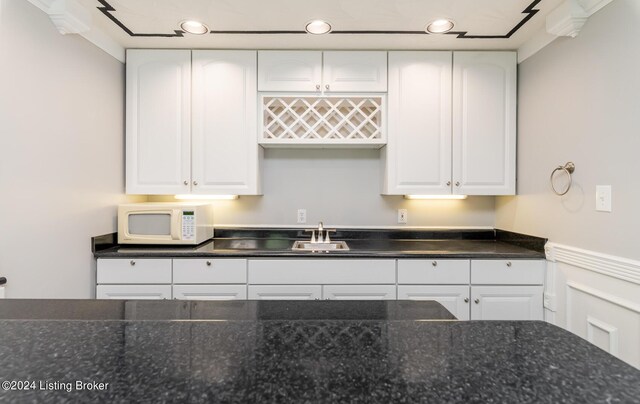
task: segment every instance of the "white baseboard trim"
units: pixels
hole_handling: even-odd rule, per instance
[[[549,262],[561,262],[598,273],[629,282],[640,284],[640,261],[637,261],[616,256],[604,254],[596,252],[554,243],[548,242],[545,247],[546,257]]]

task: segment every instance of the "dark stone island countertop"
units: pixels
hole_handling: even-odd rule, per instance
[[[317,403],[637,403],[640,398],[640,372],[575,335],[544,322],[504,321],[442,321],[450,318],[436,302],[206,302],[0,301],[0,380],[36,382],[35,389],[26,391],[0,390],[0,402],[70,402]],[[104,386],[76,391],[77,380],[84,386]],[[50,316],[46,313],[58,313],[49,320],[33,320]]]
[[[449,258],[472,259],[543,259],[546,239],[499,230],[477,230],[473,229],[461,230],[350,230],[340,229],[330,237],[334,240],[347,241],[350,251],[334,251],[330,253],[314,252],[298,252],[290,250],[295,240],[309,240],[309,234],[299,229],[216,229],[213,239],[196,246],[171,246],[117,245],[114,240],[115,235],[106,235],[93,239],[93,250],[95,258],[188,257],[277,257],[320,258]]]

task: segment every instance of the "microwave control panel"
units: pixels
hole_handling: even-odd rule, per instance
[[[182,240],[194,240],[196,235],[195,216],[195,211],[183,211],[182,218]]]

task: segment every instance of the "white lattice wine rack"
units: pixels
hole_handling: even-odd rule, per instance
[[[384,96],[380,95],[370,96],[331,96],[327,97],[309,96],[264,96],[262,98],[262,130],[259,142],[265,146],[303,145],[381,147],[386,143],[386,136],[384,128]]]

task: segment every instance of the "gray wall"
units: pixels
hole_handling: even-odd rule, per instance
[[[123,91],[124,69],[122,64],[77,35],[61,36],[44,13],[26,1],[0,0],[0,180],[0,275],[8,277],[7,297],[25,297],[88,298],[94,291],[94,261],[90,252],[90,236],[115,231],[115,205],[124,200],[123,145]]]
[[[593,15],[575,39],[561,38],[521,64],[519,70],[518,159],[518,196],[496,198],[496,227],[547,237],[554,242],[640,260],[639,236],[640,212],[640,2],[636,0],[617,0]],[[553,167],[571,160],[576,164],[573,187],[565,197],[558,197],[551,192],[548,179]],[[595,185],[613,185],[613,212],[605,213],[595,211]]]
[[[298,207],[307,209],[308,225],[316,225],[321,219],[326,225],[363,226],[397,226],[397,208],[408,208],[408,226],[462,226],[466,227],[481,226],[493,226],[495,218],[494,211],[495,197],[471,197],[466,200],[429,201],[423,200],[406,200],[401,196],[380,196],[383,164],[379,150],[333,149],[266,149],[262,169],[263,196],[248,196],[232,201],[219,201],[214,203],[214,220],[217,225],[241,224],[296,225],[296,214]],[[155,197],[150,200],[170,200],[166,198]]]

